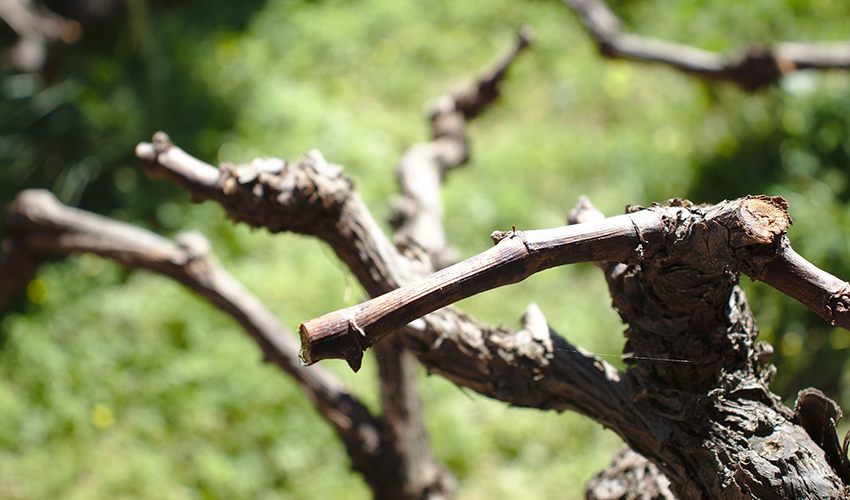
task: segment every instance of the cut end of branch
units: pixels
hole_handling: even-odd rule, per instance
[[[299,334],[301,342],[301,348],[298,356],[299,360],[303,366],[309,366],[317,362],[318,360],[313,358],[311,350],[310,337],[308,327],[302,322],[299,327]]]
[[[787,211],[787,203],[782,197],[769,197],[761,195],[747,197],[742,205],[739,213],[745,234],[741,236],[745,244],[765,244],[773,242],[778,236],[786,232],[792,221]]]
[[[156,150],[153,144],[146,142],[141,142],[136,146],[135,153],[137,158],[145,162],[153,162],[156,157]]]
[[[359,370],[362,364],[363,352],[368,345],[364,332],[351,320],[340,319],[338,312],[302,323],[299,327],[299,333],[301,341],[301,349],[299,353],[299,360],[305,367],[325,359],[344,359],[355,373]],[[362,345],[360,338],[366,342],[367,346]]]

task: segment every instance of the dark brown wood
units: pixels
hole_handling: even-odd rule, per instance
[[[672,493],[670,480],[651,462],[641,455],[624,446],[614,458],[609,466],[588,481],[585,491],[585,500],[676,500],[676,496]]]
[[[681,71],[706,79],[731,81],[745,90],[753,91],[776,82],[784,75],[800,69],[850,69],[850,43],[836,43],[805,44],[799,43],[774,43],[770,47],[754,45],[744,52],[721,54],[691,46],[650,37],[634,35],[622,32],[619,20],[603,0],[560,0],[576,13],[604,56],[612,59],[623,58],[638,61],[664,64]]]
[[[643,411],[621,406],[619,418],[606,423],[638,451],[659,466],[664,476],[675,478],[698,476],[685,483],[673,479],[674,489],[681,498],[741,498],[744,491],[758,492],[758,498],[785,498],[776,492],[793,492],[799,498],[841,498],[846,488],[808,431],[794,425],[792,413],[767,388],[773,371],[766,363],[765,348],[753,342],[757,332],[737,282],[737,269],[749,269],[744,262],[768,262],[775,257],[790,222],[783,199],[752,196],[712,206],[697,206],[678,200],[646,209],[634,208],[628,216],[630,236],[619,241],[620,253],[583,251],[584,260],[630,262],[606,267],[616,306],[629,325],[627,351],[632,367],[626,374],[627,392],[638,390],[644,394]],[[494,287],[542,269],[556,260],[541,250],[558,248],[557,261],[574,261],[567,245],[551,245],[552,240],[576,242],[570,237],[542,237],[543,232],[495,232],[496,248],[397,291],[316,321],[317,325],[342,325],[342,341],[327,337],[325,346],[338,342],[346,348],[342,356],[352,356],[373,337],[403,325],[420,306],[437,307],[461,294],[459,290],[477,290],[482,282]],[[751,442],[753,468],[739,468],[740,440]],[[623,230],[625,225],[611,222],[624,216],[571,226],[574,236],[606,222]],[[768,480],[763,476],[768,470],[790,468],[793,460],[798,475]],[[819,431],[829,437],[828,443],[837,443],[833,426]],[[734,477],[740,489],[727,490],[720,485]],[[722,422],[739,421],[730,428],[711,423]],[[649,444],[662,439],[664,452]],[[646,410],[663,419],[647,421]],[[302,324],[302,342],[311,330]],[[716,391],[722,398],[704,396]],[[664,385],[645,392],[662,380]],[[760,394],[754,401],[745,394]],[[757,422],[773,422],[766,428]],[[707,435],[712,446],[705,447]]]
[[[445,263],[445,238],[431,249],[422,230],[412,231],[401,252],[384,236],[342,170],[315,151],[296,163],[271,158],[247,165],[214,167],[189,156],[159,132],[151,144],[141,143],[136,151],[149,173],[182,185],[198,201],[210,199],[222,204],[231,218],[274,231],[296,231],[326,240],[373,297],[378,307],[360,305],[328,323],[323,345],[309,345],[304,357],[315,362],[320,352],[340,352],[356,369],[367,346],[398,328],[400,334],[381,346],[380,372],[386,422],[367,414],[357,421],[358,404],[317,392],[320,403],[331,405],[326,418],[347,417],[342,436],[358,470],[363,471],[378,498],[440,497],[453,489],[429,453],[410,361],[400,344],[432,371],[481,393],[519,406],[577,411],[612,429],[649,462],[634,462],[632,478],[654,468],[679,498],[847,498],[847,463],[838,446],[834,427],[841,414],[830,400],[810,392],[801,395],[794,415],[768,388],[772,375],[769,346],[756,343],[756,325],[737,282],[740,271],[788,292],[839,325],[847,319],[847,284],[814,268],[791,250],[784,232],[790,222],[782,199],[755,196],[704,207],[677,200],[601,221],[585,206],[579,215],[587,224],[567,230],[495,232],[496,248],[416,284],[418,277]],[[538,307],[529,305],[519,331],[485,325],[448,306],[409,323],[410,319],[467,295],[517,281],[547,267],[594,260],[605,271],[615,306],[627,325],[625,355],[629,369],[624,373],[567,343],[550,328]],[[691,48],[619,33],[618,22],[603,3],[590,0],[563,0],[579,8],[604,53],[670,64],[702,76],[731,79],[746,88],[756,88],[805,63],[801,47],[777,46],[771,51],[754,50],[735,60]],[[102,217],[80,231],[43,227],[37,222],[22,229],[26,243],[3,247],[8,261],[0,262],[0,273],[27,252],[37,258],[52,248],[89,248],[129,265],[157,270],[190,284],[207,279],[216,291],[209,299],[224,309],[240,299],[231,283],[216,277],[203,240],[185,235],[176,244],[154,237],[145,241],[149,254],[97,241],[98,229],[119,230]],[[413,216],[431,217],[430,230],[443,231],[433,200],[445,169],[466,160],[465,122],[494,100],[507,64],[528,42],[522,35],[512,52],[468,90],[440,99],[431,116],[435,139],[407,162],[432,176],[424,191],[404,190],[413,201]],[[235,316],[247,328],[270,319],[247,303]],[[842,50],[832,50],[811,59],[811,65],[841,64]],[[270,357],[287,342],[262,337],[258,341]],[[297,365],[290,339],[284,364],[308,374],[315,370]],[[425,260],[413,248],[427,249]],[[150,237],[136,232],[127,239]]]

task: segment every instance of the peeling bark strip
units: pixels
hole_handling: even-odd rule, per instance
[[[622,33],[619,20],[603,0],[560,0],[576,13],[595,42],[603,56],[614,59],[620,58],[665,64],[681,71],[707,79],[728,80],[748,91],[753,91],[777,81],[784,75],[800,69],[850,69],[850,43],[834,43],[809,44],[780,42],[769,47],[754,45],[742,53],[721,54],[691,46],[650,37]]]

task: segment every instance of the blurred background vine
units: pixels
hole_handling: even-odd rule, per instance
[[[50,188],[64,202],[170,235],[181,229],[201,230],[212,241],[215,255],[289,326],[362,299],[356,284],[322,244],[296,235],[271,235],[231,224],[215,205],[191,205],[186,194],[168,183],[146,179],[135,164],[134,145],[162,129],[191,154],[210,162],[244,162],[260,155],[296,159],[314,147],[347,170],[378,219],[386,221],[395,187],[394,164],[405,147],[428,138],[422,105],[469,78],[509,44],[521,23],[535,28],[537,43],[512,68],[501,103],[471,124],[472,162],[449,175],[444,194],[449,235],[466,257],[489,247],[491,230],[559,226],[579,195],[586,194],[609,216],[622,212],[624,206],[681,197],[704,203],[758,193],[785,196],[795,223],[789,235],[798,252],[835,275],[850,278],[850,157],[850,73],[803,71],[753,95],[728,84],[703,82],[663,67],[602,59],[573,14],[557,1],[286,1],[52,0],[37,4],[43,14],[67,20],[59,36],[44,43],[41,64],[21,64],[20,33],[0,20],[0,201],[6,206],[22,188]],[[144,272],[128,272],[94,256],[83,255],[45,265],[0,323],[0,498],[365,498],[369,491],[348,467],[344,449],[286,376],[260,362],[259,351],[233,322],[175,283]],[[459,498],[583,498],[583,482],[608,462],[619,443],[616,437],[582,418],[506,407],[422,374],[426,409],[437,455],[460,478]],[[850,4],[836,0],[681,1],[623,0],[609,2],[628,30],[722,51],[775,41],[846,40]],[[486,321],[515,325],[528,302],[538,302],[555,330],[591,351],[614,355],[622,349],[622,329],[597,270],[589,265],[549,271],[515,286],[465,301],[462,306]],[[816,386],[850,408],[849,332],[833,328],[805,308],[758,283],[744,283],[764,338],[775,344],[778,376],[772,388],[790,401],[802,387]],[[338,373],[366,402],[375,406],[374,375],[368,359],[361,374]]]

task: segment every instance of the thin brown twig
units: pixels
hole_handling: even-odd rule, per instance
[[[326,358],[357,358],[365,350],[410,321],[450,304],[484,291],[518,282],[537,272],[556,266],[579,262],[600,261],[626,261],[639,246],[642,252],[649,252],[659,244],[663,231],[662,219],[653,211],[643,211],[634,214],[618,216],[597,223],[567,226],[550,230],[497,232],[492,236],[497,245],[489,250],[436,273],[425,279],[390,292],[365,303],[348,308],[302,323],[299,329],[302,341],[301,356],[305,363],[311,364]]]
[[[676,69],[706,79],[731,81],[747,91],[753,91],[776,82],[786,74],[801,69],[850,69],[850,43],[828,43],[810,44],[781,42],[763,46],[754,45],[742,53],[718,53],[691,46],[650,37],[629,34],[622,31],[619,20],[603,0],[560,0],[575,12],[595,42],[603,56],[614,59],[620,58],[665,64]]]

